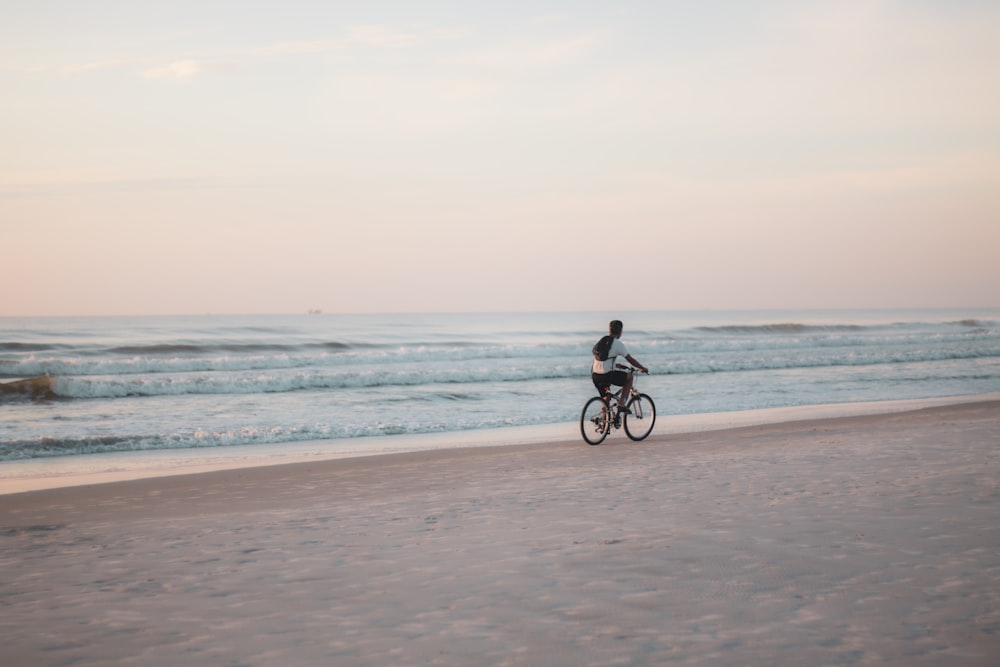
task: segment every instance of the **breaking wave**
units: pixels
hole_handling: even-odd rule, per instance
[[[710,333],[750,334],[773,333],[837,332],[842,331],[861,331],[867,328],[861,325],[811,325],[796,323],[776,323],[774,324],[750,325],[729,325],[697,327],[698,331]]]

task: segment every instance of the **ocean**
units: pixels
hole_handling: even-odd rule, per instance
[[[94,453],[197,448],[347,439],[362,446],[370,436],[440,433],[577,422],[584,401],[595,393],[589,377],[592,347],[613,317],[625,321],[624,342],[651,373],[638,379],[640,390],[654,397],[659,415],[687,415],[781,407],[974,395],[1000,391],[1000,309],[955,310],[757,311],[348,315],[332,314],[154,317],[0,318],[0,461],[55,457],[85,457]]]

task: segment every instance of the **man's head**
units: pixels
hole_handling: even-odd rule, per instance
[[[623,329],[623,323],[619,320],[612,320],[609,325],[609,331],[610,335],[617,337],[621,336]]]

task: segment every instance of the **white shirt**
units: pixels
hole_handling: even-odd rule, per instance
[[[602,374],[610,372],[614,369],[616,358],[620,356],[624,357],[629,354],[626,346],[619,338],[613,340],[609,350],[608,359],[604,361],[594,359],[592,368],[592,372]]]

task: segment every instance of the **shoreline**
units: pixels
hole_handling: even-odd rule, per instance
[[[578,423],[526,427],[326,440],[317,440],[260,445],[119,452],[0,462],[0,496],[42,490],[214,472],[356,458],[385,457],[415,452],[573,442],[586,447],[578,433]],[[658,415],[655,428],[647,442],[656,442],[672,436],[753,426],[897,413],[929,408],[1000,400],[1000,393],[960,396],[768,408],[744,411],[679,415]],[[625,437],[620,432],[611,436],[602,446],[608,446]]]

